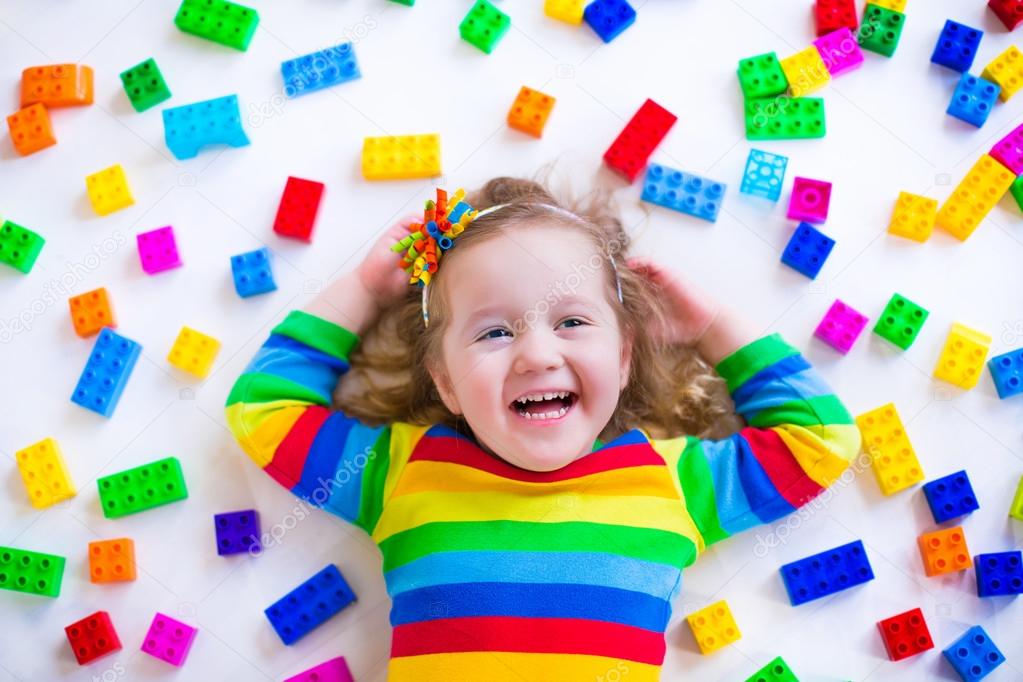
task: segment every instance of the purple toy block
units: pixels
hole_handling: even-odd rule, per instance
[[[840,299],[836,299],[813,334],[826,343],[845,355],[850,349],[866,325],[868,318],[843,303]]]
[[[348,668],[344,657],[338,657],[327,661],[294,676],[288,678],[283,682],[355,682]]]
[[[143,270],[148,274],[153,275],[166,270],[182,266],[180,261],[172,226],[167,226],[149,232],[141,233],[137,236],[137,242],[140,260]]]
[[[832,184],[828,182],[799,177],[795,177],[794,183],[787,215],[789,219],[815,224],[822,224],[827,220]]]
[[[157,611],[141,648],[142,651],[173,665],[179,667],[183,665],[198,631],[197,629],[167,616]]]
[[[990,155],[999,162],[1017,175],[1023,174],[1023,123],[1013,130],[995,145],[991,150]]]
[[[241,511],[216,514],[214,520],[218,555],[228,555],[246,552],[257,553],[262,549],[260,541],[260,528],[258,512],[250,509]]]
[[[863,54],[856,39],[848,27],[843,27],[815,40],[814,44],[817,48],[831,76],[837,76],[858,68],[864,61]]]

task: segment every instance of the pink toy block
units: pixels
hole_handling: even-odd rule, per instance
[[[990,155],[999,162],[1017,175],[1023,174],[1023,123],[1002,139],[991,149]]]
[[[826,221],[828,213],[832,184],[827,182],[797,177],[795,179],[787,215],[789,219],[807,222],[813,224],[820,224]]]
[[[148,274],[153,275],[182,265],[180,260],[172,226],[168,226],[148,232],[140,233],[137,237],[138,252],[143,270]]]
[[[832,77],[837,76],[856,69],[864,62],[864,56],[856,39],[848,27],[843,27],[813,41]]]
[[[848,352],[867,324],[868,318],[843,303],[840,299],[836,299],[816,329],[814,335],[843,354]]]
[[[344,657],[338,657],[327,661],[294,676],[288,678],[283,682],[354,682],[353,678],[348,668]]]
[[[173,665],[179,667],[183,665],[198,631],[197,629],[167,616],[161,613],[157,612],[141,647],[142,651]]]

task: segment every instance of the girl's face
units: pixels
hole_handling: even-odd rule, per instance
[[[591,451],[595,439],[609,422],[628,379],[632,346],[624,339],[607,298],[608,286],[605,259],[585,235],[568,227],[532,226],[509,229],[503,234],[450,255],[442,277],[450,314],[443,338],[443,364],[430,370],[446,406],[455,414],[462,414],[483,447],[511,464],[532,471],[556,471]]]

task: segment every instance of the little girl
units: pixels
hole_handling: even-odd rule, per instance
[[[229,424],[248,455],[290,491],[369,532],[382,553],[393,628],[389,679],[398,682],[598,681],[612,674],[636,682],[657,681],[665,653],[665,632],[682,573],[707,546],[757,524],[776,520],[813,498],[840,475],[859,448],[860,437],[846,409],[802,356],[775,334],[758,340],[745,324],[652,260],[625,257],[627,244],[619,222],[601,206],[567,210],[537,183],[499,177],[466,199],[470,206],[450,249],[411,286],[391,245],[409,234],[409,224],[398,224],[375,245],[360,265],[277,326],[233,388],[226,405]],[[362,335],[369,331],[398,344],[398,353],[362,350],[354,355],[369,389],[332,410],[332,395]],[[721,440],[700,439],[720,414],[712,398],[713,380],[705,362],[716,367],[747,427]]]

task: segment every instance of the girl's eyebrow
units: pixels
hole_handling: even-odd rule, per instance
[[[601,314],[599,308],[587,297],[572,293],[565,296],[556,296],[554,302],[548,302],[549,309],[554,310],[562,306],[571,305],[580,305],[586,308],[595,315]],[[478,309],[471,314],[463,325],[469,329],[481,319],[495,315],[503,319],[508,316],[501,314],[505,307],[501,304],[491,304]],[[537,301],[537,306],[542,301]]]

